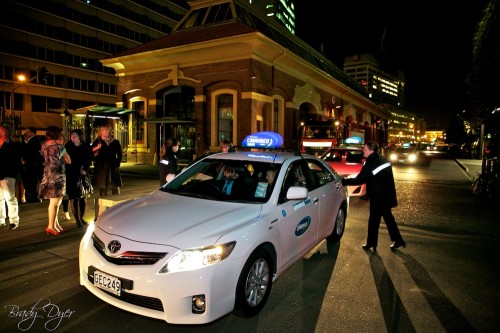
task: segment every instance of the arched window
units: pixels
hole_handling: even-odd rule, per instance
[[[233,122],[234,118],[233,111],[233,96],[229,94],[223,94],[218,96],[217,101],[218,123],[218,140],[219,142],[226,139],[233,141]]]
[[[163,94],[162,98],[163,100],[163,108],[159,109],[159,115],[157,112],[157,118],[168,117],[173,117],[177,119],[195,119],[194,110],[194,95],[195,91],[194,88],[187,86],[174,86],[168,88]]]
[[[145,126],[146,100],[144,97],[134,97],[129,100],[129,108],[136,111],[129,114],[128,129],[128,144],[132,145],[137,149],[147,147],[147,126]]]
[[[234,143],[235,143],[237,136],[236,130],[237,126],[237,111],[236,92],[235,90],[223,89],[212,93],[211,106],[212,111],[211,114],[212,119],[211,138],[211,146],[218,146],[220,141],[227,139]]]

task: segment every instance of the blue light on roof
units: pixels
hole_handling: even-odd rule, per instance
[[[242,142],[242,147],[251,148],[279,148],[283,143],[283,138],[277,133],[268,131],[264,131],[248,135]]]
[[[363,139],[360,137],[349,137],[351,138],[346,138],[344,142],[347,144],[361,144],[363,143]]]

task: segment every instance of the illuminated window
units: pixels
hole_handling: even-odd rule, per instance
[[[229,94],[222,94],[217,97],[218,131],[218,140],[219,142],[226,139],[232,141],[233,139],[233,119],[234,121],[233,112],[233,95]]]
[[[135,122],[131,123],[133,124],[132,129],[132,144],[144,144],[144,129],[145,125],[144,120],[144,111],[145,113],[144,101],[138,101],[132,103],[132,109],[133,109],[137,110]]]

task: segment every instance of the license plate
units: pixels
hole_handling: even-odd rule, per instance
[[[94,286],[114,294],[120,296],[121,292],[121,280],[115,277],[96,270],[95,272],[94,270]]]

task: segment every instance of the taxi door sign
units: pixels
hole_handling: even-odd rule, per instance
[[[298,237],[299,237],[305,233],[309,227],[311,223],[311,218],[310,216],[306,216],[300,221],[296,227],[295,231],[295,235]]]

